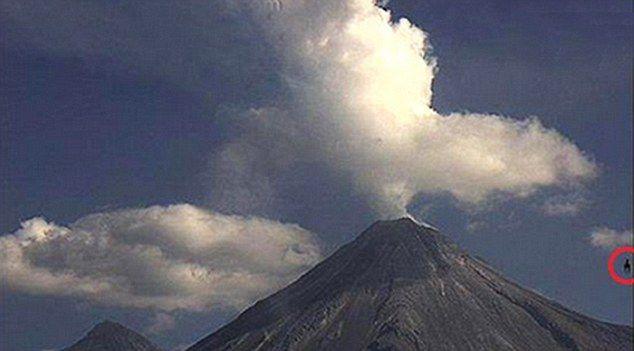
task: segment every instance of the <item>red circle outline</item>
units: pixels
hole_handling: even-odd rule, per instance
[[[611,254],[608,261],[608,270],[611,277],[616,283],[623,285],[634,285],[634,278],[624,278],[619,275],[615,270],[614,265],[617,259],[621,254],[626,253],[634,253],[634,246],[622,246],[616,248]]]

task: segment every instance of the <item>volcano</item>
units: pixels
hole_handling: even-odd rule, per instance
[[[118,323],[106,320],[96,325],[89,331],[85,337],[81,339],[71,346],[61,351],[162,351],[156,346],[143,336],[125,327]]]
[[[190,347],[188,351],[219,350],[561,350],[633,350],[633,328],[595,320],[575,312],[509,280],[482,261],[469,255],[432,227],[418,225],[412,220],[406,218],[392,221],[379,221],[287,287],[253,305],[228,324]]]

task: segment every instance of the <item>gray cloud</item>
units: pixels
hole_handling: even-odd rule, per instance
[[[1,277],[3,286],[22,292],[60,296],[73,296],[108,305],[158,309],[168,311],[178,309],[200,311],[215,307],[239,308],[285,285],[316,263],[321,258],[319,248],[312,234],[296,225],[286,224],[254,217],[227,216],[189,205],[183,204],[164,207],[159,206],[93,214],[82,218],[66,227],[57,225],[42,218],[34,218],[24,222],[21,229],[0,238]]]

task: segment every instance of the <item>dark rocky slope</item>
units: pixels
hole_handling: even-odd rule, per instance
[[[161,349],[156,346],[143,336],[117,323],[109,321],[103,321],[88,332],[86,336],[71,346],[61,351],[160,351]]]
[[[462,251],[438,232],[407,219],[376,222],[355,240],[343,247],[292,284],[248,309],[232,322],[192,346],[189,351],[214,350],[629,350],[633,349],[633,329],[596,320],[570,310],[532,291],[525,289],[506,279],[486,264]]]

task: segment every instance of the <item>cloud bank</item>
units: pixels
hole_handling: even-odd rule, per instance
[[[297,226],[253,217],[228,216],[185,204],[164,207],[157,206],[88,215],[67,226],[60,226],[39,217],[23,222],[20,230],[0,237],[1,282],[3,287],[27,293],[77,297],[103,304],[127,307],[150,308],[167,311],[178,309],[196,311],[208,310],[213,307],[239,308],[284,286],[318,262],[321,256],[313,234]]]
[[[263,40],[274,52],[286,94],[278,101],[246,111],[237,119],[241,133],[216,153],[214,160],[214,197],[232,210],[248,212],[272,206],[285,184],[278,179],[293,182],[294,165],[305,162],[315,168],[326,169],[356,191],[382,217],[402,216],[414,196],[419,193],[437,194],[448,193],[461,202],[480,203],[496,192],[521,197],[528,196],[540,187],[561,186],[578,183],[596,175],[596,166],[575,144],[554,130],[547,128],[536,118],[521,120],[495,115],[471,113],[440,114],[432,108],[432,85],[436,68],[426,34],[406,19],[393,19],[389,11],[378,6],[372,0],[318,1],[232,1],[234,11],[240,11],[258,26]],[[302,176],[304,182],[311,182],[310,177]]]
[[[624,246],[626,245],[631,246],[634,242],[634,238],[632,230],[628,230],[620,231],[612,229],[605,227],[600,227],[593,230],[590,235],[590,241],[593,246],[609,250],[613,249],[619,246]]]

